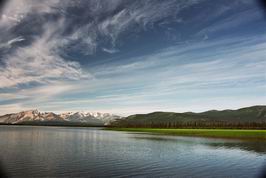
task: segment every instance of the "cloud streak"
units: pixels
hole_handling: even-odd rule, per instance
[[[236,98],[245,103],[235,102],[238,106],[246,104],[262,103],[264,95],[258,98],[258,93],[262,95],[265,88],[265,60],[266,38],[262,32],[264,27],[253,29],[248,28],[250,24],[262,25],[260,13],[252,2],[236,0],[214,4],[209,0],[138,0],[134,1],[114,0],[106,1],[98,0],[80,1],[68,0],[49,0],[41,3],[34,0],[27,1],[23,0],[19,1],[11,0],[6,5],[0,15],[0,30],[1,34],[0,45],[0,105],[3,106],[1,112],[26,108],[38,108],[45,110],[89,109],[109,111],[126,114],[134,112],[146,112],[154,110],[177,111],[190,108],[197,110],[202,110],[196,105],[202,100],[201,108],[210,109],[211,103],[219,108],[226,107],[225,99]]]
[[[94,54],[98,48],[99,44],[110,43],[114,47],[119,36],[130,28],[139,26],[143,28],[147,28],[156,22],[167,17],[176,15],[178,11],[188,6],[195,4],[198,1],[182,1],[178,3],[174,0],[161,2],[157,1],[140,1],[132,2],[126,5],[121,1],[114,0],[107,3],[92,1],[79,1],[77,4],[72,1],[61,1],[48,1],[41,3],[34,1],[21,2],[12,1],[8,2],[2,13],[2,17],[0,21],[0,30],[6,33],[7,36],[14,36],[9,33],[10,29],[16,30],[20,31],[20,27],[23,23],[27,31],[22,31],[20,36],[9,40],[4,44],[0,48],[11,48],[13,44],[20,42],[25,40],[28,44],[23,46],[19,46],[9,53],[4,55],[3,60],[4,65],[0,66],[1,80],[0,87],[11,87],[20,84],[33,82],[44,83],[49,83],[50,81],[63,79],[78,80],[83,77],[91,75],[87,72],[83,72],[78,61],[70,61],[63,56],[65,50],[78,51],[86,55]],[[102,51],[113,54],[119,51],[113,48],[102,47]],[[30,37],[30,41],[24,34],[32,31],[37,34]],[[80,17],[82,15],[85,21],[79,23],[75,23]],[[31,30],[31,25],[37,26],[37,32]],[[76,13],[77,15],[68,14],[80,10],[82,14]],[[40,21],[40,24],[32,24],[32,21]],[[101,19],[99,19],[103,13],[108,13]],[[88,8],[84,12],[84,7]]]
[[[80,79],[83,75],[78,62],[70,61],[66,61],[58,55],[57,50],[58,44],[56,44],[58,41],[54,39],[56,38],[55,29],[51,25],[45,27],[50,29],[43,34],[28,46],[20,47],[12,53],[7,55],[4,61],[4,65],[0,68],[0,87],[13,87],[19,84],[34,82],[41,83],[48,83],[55,80],[60,80],[64,79],[75,80]],[[21,41],[21,38],[12,39],[9,45],[17,41]]]

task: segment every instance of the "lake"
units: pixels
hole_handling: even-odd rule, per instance
[[[265,166],[266,154],[266,146],[265,142],[255,141],[203,138],[173,136],[148,134],[146,133],[135,133],[103,130],[98,128],[51,127],[33,126],[0,126],[0,158],[1,166],[9,177],[134,177],[237,177],[258,177]]]

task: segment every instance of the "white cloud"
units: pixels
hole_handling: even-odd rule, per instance
[[[18,0],[20,1],[14,0],[10,0],[5,4],[0,21],[0,28],[4,28],[8,30],[9,29],[23,21],[29,14],[37,14],[50,13],[54,12],[55,9],[53,7],[58,5],[60,1],[61,0],[47,0],[40,3],[39,1],[33,0]]]
[[[58,28],[60,28],[60,23],[57,23],[57,27],[55,24],[47,24],[43,27],[47,30],[40,36],[30,45],[25,47],[21,47],[17,49],[11,54],[7,55],[7,57],[4,61],[4,66],[0,66],[0,87],[13,87],[19,84],[30,83],[28,82],[48,83],[55,80],[77,80],[83,77],[88,77],[88,74],[83,73],[78,62],[67,61],[60,57],[58,53],[58,48],[62,45],[58,37]],[[11,43],[22,40],[19,37],[18,39],[11,41]]]
[[[20,100],[15,105],[2,105],[0,113],[8,111],[36,107],[48,110],[64,108],[75,109],[90,107],[94,110],[101,110],[126,113],[138,111],[145,112],[156,110],[174,110],[192,108],[199,110],[197,103],[209,93],[219,92],[225,100],[226,92],[236,94],[234,88],[239,86],[244,90],[261,91],[264,86],[256,83],[256,79],[265,80],[265,40],[256,38],[224,39],[213,42],[208,33],[239,25],[241,15],[230,17],[223,21],[219,21],[209,28],[205,28],[202,32],[205,36],[203,42],[189,41],[157,52],[152,54],[113,63],[107,66],[98,66],[94,68],[95,72],[86,72],[78,62],[65,58],[67,50],[73,51],[87,55],[95,54],[98,49],[111,54],[118,52],[118,43],[121,36],[153,28],[156,24],[167,25],[171,20],[177,23],[189,23],[187,17],[178,17],[181,11],[199,2],[198,0],[164,0],[126,1],[127,6],[123,0],[93,1],[48,0],[40,2],[34,0],[24,1],[11,0],[5,8],[0,20],[0,28],[3,38],[0,42],[0,48],[11,49],[10,52],[1,57],[0,74],[0,88],[16,88],[15,92],[0,93],[0,101]],[[32,29],[38,29],[30,36],[31,40],[27,41],[30,35],[13,34],[12,28],[22,27],[30,33]],[[213,101],[215,97],[209,95],[210,99],[200,108],[209,108],[211,102],[214,107],[226,107],[226,103],[222,101],[220,106]],[[251,96],[249,101],[243,99],[243,103],[262,103],[262,100]],[[26,87],[22,91],[20,84],[37,83],[42,85]],[[76,95],[76,99],[63,99],[59,97],[63,94],[68,95]],[[227,12],[230,7],[223,7],[216,17]],[[69,14],[69,8],[76,8],[77,14]],[[190,103],[181,99],[183,94],[188,96]],[[257,17],[257,12],[251,17],[242,21],[251,21],[252,17]],[[25,45],[18,47],[20,41],[25,41]],[[201,98],[194,103],[193,96]],[[177,99],[181,104],[171,101]],[[234,103],[239,106],[243,104],[239,102]],[[33,23],[26,21],[32,18]],[[34,20],[39,23],[37,27]],[[87,9],[83,13],[82,8]]]
[[[119,52],[119,50],[118,49],[114,49],[102,48],[103,51],[108,53],[113,54]]]
[[[47,21],[40,26],[44,32],[40,32],[33,40],[29,45],[17,48],[3,57],[3,65],[0,66],[0,88],[15,87],[19,84],[26,84],[31,82],[35,82],[45,84],[45,83],[49,84],[55,80],[77,80],[83,77],[88,77],[88,74],[83,73],[81,68],[78,62],[71,61],[67,61],[60,56],[60,48],[64,44],[64,40],[61,39],[61,34],[64,27],[64,18],[61,18],[55,22]],[[46,1],[42,3],[35,1],[12,1],[8,1],[8,2],[3,11],[3,15],[0,21],[0,28],[8,29],[17,25],[30,15],[37,16],[40,14],[51,13],[55,12],[54,6],[58,5],[59,1]],[[13,44],[27,39],[22,36],[18,36],[18,37],[10,39],[4,43],[3,41],[1,48],[11,48]],[[9,31],[6,31],[5,37],[14,36],[14,34],[9,34]],[[12,21],[8,21],[10,18]]]
[[[211,41],[202,46],[202,43],[197,43],[192,45],[172,47],[149,56],[143,56],[138,59],[139,63],[135,62],[127,65],[109,66],[110,73],[102,78],[89,81],[83,81],[75,83],[57,83],[56,84],[19,92],[13,95],[30,98],[31,102],[24,102],[20,103],[20,108],[33,108],[37,107],[44,111],[65,111],[69,110],[74,111],[83,110],[108,112],[126,115],[138,113],[146,113],[160,110],[181,112],[188,111],[203,111],[211,109],[218,109],[237,108],[259,104],[265,104],[266,95],[257,96],[256,94],[266,90],[266,86],[261,83],[251,83],[257,78],[266,80],[265,66],[266,66],[264,55],[266,48],[265,40],[261,37],[259,42],[258,38],[250,38],[248,43],[243,39],[231,39],[219,41]],[[74,94],[80,96],[70,99],[58,98],[63,92],[66,96]],[[203,49],[208,49],[215,44],[216,50],[211,53],[205,53]],[[201,56],[202,61],[190,63],[188,59]],[[201,49],[202,53],[197,53],[197,55],[193,55],[193,51]],[[115,76],[116,72],[123,72],[117,77]],[[229,44],[239,44],[233,48]],[[249,95],[242,97],[244,93],[249,93]],[[98,71],[105,71],[104,67]],[[185,51],[185,55],[179,53]],[[156,66],[164,66],[157,69]],[[140,72],[145,69],[145,73]],[[87,96],[91,94],[95,97]],[[185,63],[179,63],[185,60]]]
[[[155,23],[167,17],[171,20],[175,19],[180,11],[195,4],[199,2],[199,0],[190,0],[182,1],[170,0],[168,1],[137,1],[128,6],[112,16],[107,18],[99,24],[98,28],[102,34],[110,37],[112,41],[113,46],[115,46],[116,41],[120,34],[121,34],[127,30],[134,31],[135,27],[139,26],[144,29],[152,28]]]
[[[249,9],[248,9],[236,14],[234,14],[221,20],[216,21],[212,24],[204,28],[198,32],[196,33],[199,35],[205,35],[211,33],[217,32],[225,30],[230,30],[230,29],[239,27],[242,25],[247,24],[251,22],[256,21],[259,19],[263,19],[264,18],[263,13],[260,12],[259,9],[253,8]]]
[[[17,37],[6,42],[1,42],[0,45],[0,49],[3,48],[11,48],[13,44],[14,44],[18,42],[24,41],[25,39],[20,36],[18,37]]]
[[[20,36],[19,37],[12,39],[7,42],[8,45],[13,45],[11,44],[18,42],[26,40]]]
[[[70,82],[56,82],[46,85],[40,86],[28,89],[26,89],[20,90],[8,96],[6,96],[6,98],[21,99],[26,99],[27,101],[29,100],[33,103],[42,103],[46,101],[53,100],[62,94],[66,93],[80,89],[79,87],[81,86],[77,85],[76,85]]]
[[[33,108],[28,108],[19,104],[15,103],[17,104],[11,104],[1,105],[0,109],[0,113],[1,115],[13,113],[20,112],[24,110],[28,110]]]
[[[180,10],[198,2],[196,1],[178,1],[174,0],[164,1],[131,2],[121,10],[111,16],[107,16],[102,20],[98,20],[96,15],[100,15],[104,13],[111,14],[116,11],[118,7],[122,5],[124,1],[108,1],[108,7],[106,8],[103,3],[92,1],[89,5],[95,4],[91,8],[86,1],[81,1],[77,3],[70,1],[51,0],[40,3],[34,0],[26,1],[18,1],[13,0],[8,2],[3,11],[3,15],[0,21],[0,28],[8,29],[22,23],[28,16],[41,16],[47,14],[60,14],[60,17],[55,22],[45,21],[41,25],[43,31],[36,35],[33,42],[29,45],[18,48],[4,57],[4,64],[0,68],[0,87],[12,87],[17,85],[31,82],[46,83],[55,80],[65,80],[63,79],[77,80],[89,74],[85,74],[82,70],[78,62],[68,61],[61,57],[61,52],[67,47],[80,51],[87,55],[95,53],[98,46],[99,40],[102,36],[111,38],[112,45],[115,46],[116,41],[120,34],[132,27],[136,28],[139,25],[145,28],[166,17],[175,16]],[[69,17],[66,17],[67,12],[61,14],[64,11],[69,7],[75,7],[79,8],[87,5],[90,11],[84,15],[90,20],[82,24],[70,33],[64,35],[64,29],[68,28],[73,23]],[[11,48],[13,44],[25,40],[23,36],[10,39],[0,47]],[[103,47],[102,50],[108,53],[115,53],[119,51],[114,48],[109,48]],[[5,36],[14,36],[14,34],[9,34],[9,30]]]

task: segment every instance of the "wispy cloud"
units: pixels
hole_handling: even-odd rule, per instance
[[[70,61],[61,56],[65,50],[79,51],[86,55],[94,54],[100,44],[104,43],[104,38],[111,38],[111,43],[114,47],[119,35],[131,28],[138,28],[139,24],[142,28],[146,28],[156,22],[166,17],[175,16],[179,10],[184,8],[197,2],[198,1],[185,1],[179,2],[172,0],[162,2],[156,1],[145,2],[141,1],[136,2],[132,2],[126,5],[121,1],[112,1],[108,2],[108,8],[103,8],[106,4],[94,1],[90,2],[82,1],[75,3],[72,1],[47,1],[40,3],[35,1],[19,2],[13,0],[7,3],[0,22],[0,30],[5,30],[6,36],[13,36],[8,29],[13,29],[19,31],[20,25],[23,24],[28,32],[35,33],[28,40],[24,35],[11,39],[7,39],[8,41],[0,47],[11,48],[12,44],[22,41],[26,41],[28,45],[20,47],[5,55],[3,61],[4,65],[0,66],[1,80],[0,87],[11,87],[20,84],[33,82],[44,83],[55,80],[60,80],[64,79],[77,80],[85,76],[91,75],[83,71],[77,61]],[[73,15],[69,16],[69,9],[76,11],[82,9],[84,22],[80,23],[76,23],[80,17],[79,15]],[[119,51],[114,48],[101,47],[103,51],[112,54]],[[37,27],[38,31],[32,31],[30,24]],[[40,21],[40,24],[32,24],[32,20]],[[97,19],[105,13],[107,14],[101,19]],[[84,7],[89,8],[84,11]],[[52,18],[47,18],[50,16],[55,16]]]
[[[261,17],[255,6],[249,1],[236,0],[224,3],[215,4],[209,0],[138,0],[134,1],[112,0],[105,1],[97,0],[51,0],[39,2],[34,0],[10,0],[5,6],[0,17],[0,30],[1,34],[0,45],[0,102],[1,108],[0,113],[30,108],[38,108],[51,111],[87,109],[127,114],[134,112],[147,112],[156,110],[179,111],[192,109],[199,110],[213,106],[218,108],[248,104],[263,103],[264,95],[260,97],[265,89],[265,67],[266,37],[261,33],[256,33],[258,29],[250,29],[240,35],[232,31],[241,27],[247,26],[255,21],[260,21]],[[161,49],[153,48],[152,38],[160,38],[156,45]],[[232,105],[225,103],[231,98]],[[204,7],[209,4],[209,8]]]
[[[18,37],[17,37],[6,42],[4,42],[0,43],[0,49],[3,48],[11,48],[13,44],[17,43],[18,42],[24,41],[25,39],[20,36]]]
[[[102,48],[103,51],[108,53],[113,54],[119,52],[119,50],[118,49],[114,49]]]
[[[252,9],[248,9],[236,14],[234,14],[221,20],[217,21],[205,28],[204,28],[197,33],[199,35],[203,35],[220,32],[226,30],[235,29],[233,28],[238,28],[246,24],[248,24],[252,22],[257,21],[261,19],[264,19],[263,13],[257,8],[250,8]]]
[[[19,42],[25,40],[25,39],[21,37],[17,37],[17,38],[12,39],[7,42],[8,45],[12,45],[14,43]]]
[[[234,108],[255,104],[263,104],[266,95],[260,95],[266,88],[266,73],[265,69],[266,63],[264,56],[266,48],[266,42],[265,37],[255,37],[249,38],[248,42],[244,38],[240,38],[205,42],[206,43],[199,42],[189,45],[178,45],[174,47],[168,48],[153,54],[141,56],[137,61],[129,60],[131,63],[116,65],[111,65],[107,68],[103,66],[98,68],[97,73],[93,73],[95,79],[88,81],[84,80],[79,82],[70,83],[66,84],[62,83],[36,88],[26,91],[15,93],[16,96],[22,96],[30,98],[31,102],[22,101],[21,106],[30,107],[31,105],[38,106],[44,110],[59,110],[63,108],[66,110],[84,110],[111,111],[115,113],[132,114],[136,111],[144,113],[156,110],[175,111],[187,111],[192,108],[195,111],[203,111],[215,107],[216,109],[233,107]],[[6,99],[10,98],[14,99],[12,95],[7,95]],[[244,98],[241,97],[247,93],[250,94]],[[230,99],[230,105],[225,101]],[[239,101],[232,101],[232,97]],[[212,50],[214,45],[216,50]]]
[[[40,37],[33,41],[31,45],[25,47],[21,47],[16,50],[11,54],[6,55],[6,59],[4,61],[4,65],[0,67],[0,87],[13,87],[19,84],[34,82],[43,83],[49,83],[49,81],[59,80],[66,79],[74,80],[79,79],[86,76],[82,72],[78,62],[70,61],[65,61],[57,52],[59,46],[56,35],[56,28],[53,27],[54,23],[53,25],[49,25],[48,30],[44,33]],[[11,43],[22,39],[17,39]]]

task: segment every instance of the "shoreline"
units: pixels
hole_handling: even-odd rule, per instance
[[[240,139],[247,139],[266,141],[266,130],[255,130],[235,129],[174,129],[154,128],[120,128],[108,127],[103,129],[107,130],[116,131],[134,132],[138,132],[156,134],[166,135],[183,136],[205,137],[214,138],[219,138]]]
[[[56,127],[89,128],[102,128],[102,130],[116,131],[133,132],[137,132],[155,134],[166,135],[181,136],[198,137],[219,138],[250,140],[255,140],[266,141],[266,130],[260,129],[219,129],[221,128],[214,129],[194,128],[196,129],[186,128],[169,128],[171,129],[165,128],[124,128],[103,126],[83,125],[60,125],[52,124],[46,125],[36,124],[0,124],[0,126],[29,126]]]

